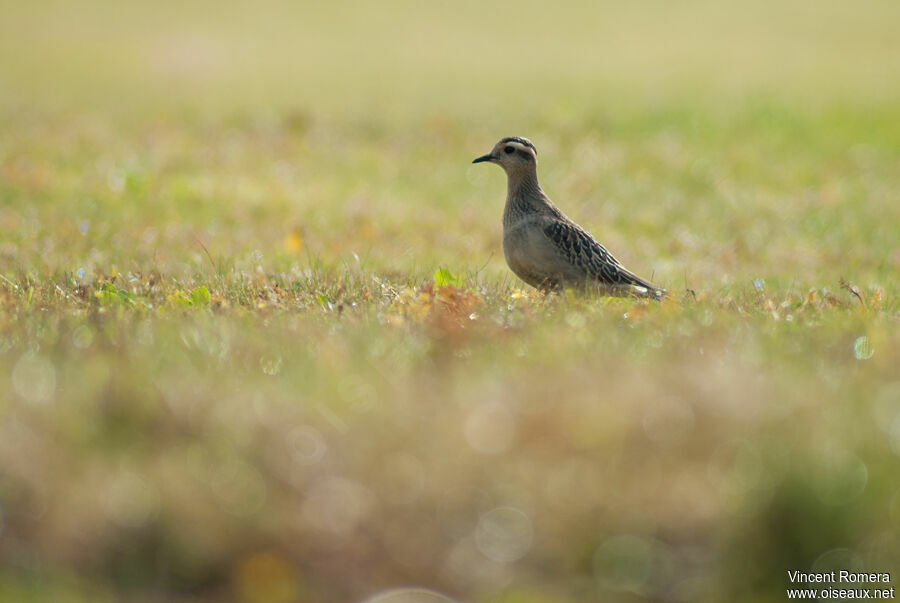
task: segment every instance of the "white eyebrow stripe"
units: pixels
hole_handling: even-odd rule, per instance
[[[503,143],[504,147],[511,146],[518,150],[527,152],[532,155],[535,155],[531,148],[523,144],[516,141],[512,141],[507,141]]]
[[[532,143],[527,139],[514,136],[501,139],[501,142],[506,143],[514,143],[523,145],[528,148],[536,155],[536,149]]]

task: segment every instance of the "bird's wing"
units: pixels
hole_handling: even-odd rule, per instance
[[[613,286],[632,285],[646,288],[649,294],[659,295],[663,290],[629,271],[601,244],[583,229],[574,224],[559,220],[554,220],[544,226],[543,231],[546,237],[578,268],[602,283]]]

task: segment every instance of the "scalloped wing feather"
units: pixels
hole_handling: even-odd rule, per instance
[[[576,225],[555,219],[544,227],[543,232],[564,255],[576,266],[586,274],[604,284],[614,286],[624,286],[631,285],[642,287],[655,296],[660,296],[663,290],[629,271],[601,244],[588,233]]]

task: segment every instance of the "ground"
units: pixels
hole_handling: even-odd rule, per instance
[[[0,601],[361,601],[393,588],[419,586],[461,601],[783,601],[790,571],[889,571],[895,586],[900,564],[900,372],[900,44],[895,32],[900,6],[892,0],[609,5],[575,1],[556,8],[530,2],[297,6],[293,3],[124,5],[89,0],[76,9],[64,3],[5,6],[0,24],[0,429]],[[505,177],[496,167],[469,164],[507,134],[528,136],[538,147],[540,181],[553,200],[636,272],[669,288],[664,301],[539,294],[516,279],[503,264],[500,236]]]

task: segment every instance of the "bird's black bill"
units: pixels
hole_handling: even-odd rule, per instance
[[[472,164],[473,163],[476,163],[492,161],[494,159],[493,155],[489,154],[487,154],[473,160]]]

